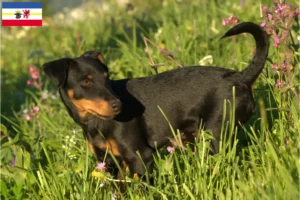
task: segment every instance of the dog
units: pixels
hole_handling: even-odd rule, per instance
[[[119,164],[125,163],[129,168],[131,175],[136,174],[141,176],[147,173],[151,174],[153,170],[153,159],[152,155],[156,149],[164,145],[173,137],[169,122],[175,130],[179,130],[193,140],[202,121],[205,130],[211,130],[215,139],[211,141],[212,153],[218,153],[223,115],[223,107],[225,99],[232,101],[232,88],[235,87],[235,124],[246,122],[253,112],[255,106],[251,86],[261,72],[267,59],[269,43],[266,33],[257,25],[251,22],[243,22],[230,29],[222,38],[244,33],[250,33],[256,40],[256,53],[250,64],[241,72],[219,67],[203,66],[191,66],[172,70],[148,77],[116,80],[110,80],[108,69],[101,54],[96,51],[88,51],[76,58],[64,58],[49,62],[43,65],[44,72],[54,84],[58,87],[61,98],[69,114],[77,124],[81,126],[90,149],[96,156],[99,161],[105,161],[108,171],[116,177],[118,170],[112,156],[113,155]],[[224,117],[229,120],[229,110]],[[161,109],[168,120],[166,120],[160,110]]]

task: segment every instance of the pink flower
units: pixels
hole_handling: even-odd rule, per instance
[[[286,9],[288,7],[287,4],[283,4],[282,6],[280,5],[277,6],[274,12],[278,14],[281,14],[285,8]]]
[[[286,71],[287,67],[283,61],[280,67],[280,68],[282,71]]]
[[[266,6],[265,5],[262,9],[262,10],[265,14],[268,10],[268,7]]]
[[[279,37],[277,36],[275,36],[274,40],[274,44],[272,44],[276,47],[278,47],[278,45],[280,42]]]
[[[27,80],[26,84],[29,85],[33,84],[32,83],[31,80]]]
[[[267,16],[270,22],[271,21],[273,20],[273,18],[272,14],[268,13],[270,14],[267,14]]]
[[[225,26],[227,25],[228,21],[229,20],[223,19],[222,20],[222,25]]]
[[[272,70],[273,69],[277,70],[278,68],[277,64],[273,64],[272,66]]]
[[[167,149],[168,152],[172,154],[174,150],[174,147],[168,146]]]
[[[283,4],[281,8],[284,9],[285,9],[289,6],[287,4]]]
[[[264,28],[266,24],[266,20],[264,20],[261,24],[260,26],[263,28]]]
[[[25,117],[28,122],[31,118],[30,115],[26,114]]]
[[[16,155],[11,162],[11,167],[15,167],[16,163]]]
[[[37,113],[39,112],[40,108],[36,106],[36,108],[35,106],[33,110]]]
[[[105,167],[106,163],[104,162],[99,162],[96,168],[97,170],[101,171],[105,171],[106,169],[106,165]]]
[[[281,84],[280,80],[278,80],[280,79],[276,80],[276,87],[279,87]]]
[[[30,65],[28,68],[28,69],[30,73],[32,78],[34,79],[38,79],[40,76],[40,74],[38,68],[34,66]]]

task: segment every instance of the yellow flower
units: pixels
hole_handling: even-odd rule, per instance
[[[138,174],[136,173],[134,173],[133,178],[134,182],[139,182],[140,179]]]
[[[93,170],[92,175],[92,177],[97,178],[95,179],[105,180],[106,176],[106,174],[100,171]]]
[[[186,28],[189,32],[192,28],[191,26],[186,26]]]
[[[159,47],[162,49],[166,48],[165,47],[165,44],[164,43],[160,43]]]

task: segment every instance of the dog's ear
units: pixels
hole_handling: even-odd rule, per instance
[[[101,53],[97,51],[87,51],[80,56],[83,57],[81,56],[86,57],[90,57],[100,60],[101,63],[105,64],[104,58],[103,57]]]
[[[103,65],[104,69],[108,72],[108,69],[106,65],[103,57],[101,53],[97,51],[87,51],[80,56],[82,57],[91,57],[95,59],[98,59]]]
[[[68,68],[71,64],[73,60],[69,58],[65,58],[61,59],[49,62],[44,64],[43,67],[44,71],[51,81],[58,87],[62,87],[66,81]]]

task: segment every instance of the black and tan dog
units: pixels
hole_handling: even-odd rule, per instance
[[[211,141],[214,154],[218,152],[223,112],[224,99],[232,100],[232,87],[236,87],[236,105],[235,112],[236,122],[246,122],[254,110],[254,101],[252,95],[251,86],[264,67],[268,52],[268,42],[267,35],[259,26],[249,22],[245,22],[238,25],[229,30],[223,37],[226,37],[246,32],[254,36],[256,43],[256,53],[252,61],[246,69],[240,72],[218,67],[193,66],[173,70],[148,77],[131,79],[115,80],[110,80],[108,76],[108,69],[99,53],[95,51],[89,51],[77,58],[65,58],[44,64],[44,71],[53,83],[58,87],[62,99],[70,115],[83,129],[91,151],[95,153],[98,159],[102,161],[107,150],[115,156],[119,162],[125,162],[128,166],[131,173],[142,175],[153,171],[153,159],[152,155],[155,149],[162,146],[173,136],[168,123],[159,109],[158,105],[162,110],[175,130],[178,129],[189,138],[193,138],[193,134],[197,132],[201,120],[206,128],[212,130],[215,140]],[[112,159],[108,154],[105,161],[109,168],[110,172],[116,175],[116,168]]]

